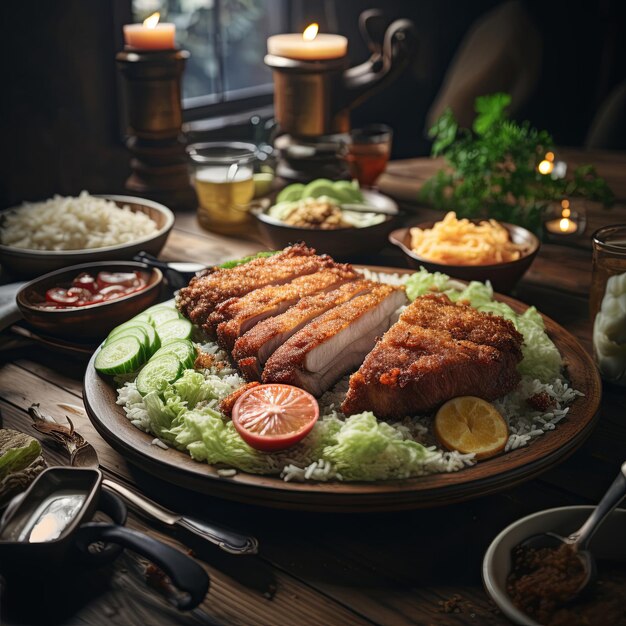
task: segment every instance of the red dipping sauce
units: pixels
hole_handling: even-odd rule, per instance
[[[141,272],[103,272],[98,273],[95,277],[87,273],[81,273],[74,279],[69,287],[60,285],[45,291],[45,301],[36,306],[47,309],[62,309],[75,308],[103,303],[112,300],[140,291],[146,288],[148,284],[148,278]]]

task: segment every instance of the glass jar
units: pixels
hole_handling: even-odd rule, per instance
[[[609,382],[626,385],[626,224],[603,227],[593,234],[593,256],[592,279],[590,298],[590,315],[593,326],[593,337],[594,355],[602,377]]]
[[[192,168],[191,177],[198,199],[198,220],[201,226],[212,232],[228,235],[247,235],[253,228],[249,212],[249,206],[254,194],[254,168],[256,160],[256,148],[254,144],[235,142],[209,142],[190,145],[187,149]]]

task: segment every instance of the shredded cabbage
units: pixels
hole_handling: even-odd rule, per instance
[[[335,464],[337,472],[346,479],[367,481],[407,477],[421,473],[424,461],[428,454],[427,448],[407,437],[408,433],[385,422],[379,422],[372,412],[365,412],[348,418],[336,435],[336,443],[326,447],[323,452],[323,459]]]

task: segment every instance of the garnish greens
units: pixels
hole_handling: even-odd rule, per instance
[[[248,256],[240,259],[228,261],[218,266],[219,268],[224,269],[230,269],[237,266],[245,264],[255,259],[268,257],[278,253],[281,250],[275,250],[271,251],[262,251],[254,255]]]
[[[458,216],[471,218],[486,217],[521,225],[535,232],[539,231],[542,210],[552,202],[559,202],[566,197],[583,197],[609,206],[613,200],[613,194],[608,186],[591,165],[580,166],[573,171],[573,176],[565,178],[541,174],[537,169],[547,152],[554,150],[554,140],[548,132],[531,127],[529,122],[517,123],[508,119],[507,108],[511,101],[511,96],[503,92],[476,98],[475,106],[477,115],[471,129],[459,127],[452,111],[447,109],[428,132],[433,141],[432,156],[444,156],[448,166],[426,182],[421,192],[422,198],[440,209],[455,210]]]

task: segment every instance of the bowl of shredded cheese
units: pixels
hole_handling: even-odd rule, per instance
[[[438,271],[463,280],[490,281],[497,291],[507,293],[512,289],[531,265],[540,247],[540,242],[534,234],[522,227],[490,219],[478,220],[458,219],[454,212],[449,212],[441,221],[421,223],[414,227],[395,230],[389,236],[390,242],[401,249],[410,267],[424,267],[431,272]]]

